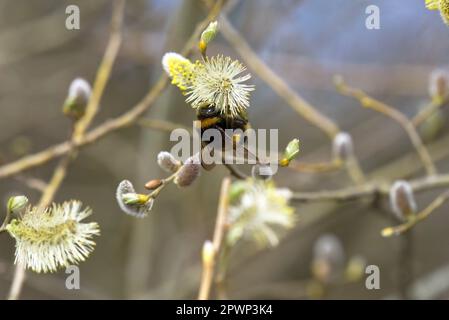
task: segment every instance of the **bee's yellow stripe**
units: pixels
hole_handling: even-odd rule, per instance
[[[220,118],[218,117],[211,117],[213,118],[209,118],[201,120],[201,128],[206,128],[210,127],[215,124],[219,122],[220,120]]]

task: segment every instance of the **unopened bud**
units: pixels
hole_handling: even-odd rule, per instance
[[[433,71],[430,75],[429,80],[429,94],[433,101],[438,104],[442,103],[449,93],[449,71],[441,69],[438,69]]]
[[[75,120],[80,119],[84,114],[91,95],[91,88],[88,82],[82,78],[78,78],[73,80],[69,88],[68,95],[64,103],[63,108],[63,113],[67,116]]]
[[[192,184],[200,174],[200,170],[201,166],[199,160],[194,157],[191,157],[187,159],[178,172],[176,177],[174,181],[179,187],[186,187]]]
[[[219,22],[215,21],[209,24],[207,28],[203,31],[200,38],[199,47],[201,53],[204,57],[206,52],[208,44],[214,39],[217,33],[218,27],[218,23]]]
[[[402,221],[406,220],[416,213],[417,207],[414,196],[412,186],[406,181],[399,180],[395,182],[392,186],[390,190],[390,205],[392,210],[397,217]]]
[[[155,199],[149,197],[148,195],[138,194],[135,191],[133,186],[131,182],[127,180],[124,180],[118,185],[116,193],[116,198],[120,208],[127,214],[132,216],[141,218],[146,216],[152,208]]]
[[[343,161],[347,161],[353,154],[353,142],[351,136],[347,133],[343,132],[339,132],[334,138],[333,143],[333,154],[334,158]]]
[[[147,182],[144,187],[149,190],[153,190],[158,188],[159,187],[163,184],[163,181],[159,179],[154,179]]]
[[[211,266],[213,263],[214,259],[215,251],[213,243],[209,240],[207,240],[206,242],[205,240],[202,250],[202,258],[203,264],[207,266]]]
[[[175,159],[173,155],[167,151],[163,151],[158,154],[157,158],[157,162],[160,167],[167,172],[172,173],[176,172],[179,168],[181,166],[181,162]]]
[[[7,211],[11,213],[17,213],[19,212],[26,207],[28,203],[28,199],[26,196],[20,195],[21,196],[16,196],[9,198],[7,205]]]
[[[299,139],[292,139],[294,140],[290,141],[286,148],[284,152],[283,158],[280,161],[280,165],[284,167],[289,165],[289,164],[299,153],[300,144],[299,143]]]

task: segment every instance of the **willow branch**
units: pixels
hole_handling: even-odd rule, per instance
[[[20,175],[18,175],[14,177],[16,180],[24,184],[31,189],[38,190],[36,191],[42,192],[44,191],[47,185],[47,183],[46,182],[36,178],[31,177],[27,177]]]
[[[134,124],[154,103],[166,87],[168,83],[168,79],[166,75],[162,74],[156,83],[142,100],[129,110],[120,116],[111,120],[107,120],[102,124],[88,132],[82,137],[74,141],[75,146],[79,148],[93,143],[107,135],[118,130]],[[69,140],[50,147],[40,152],[26,156],[18,160],[0,167],[0,179],[11,176],[15,174],[44,164],[69,152],[71,145]],[[214,20],[219,13],[222,5],[222,1],[217,1],[215,5],[210,11],[207,17],[201,22],[197,26],[181,52],[185,56],[189,55],[196,44],[201,32],[206,28],[210,21]]]
[[[332,172],[340,170],[342,166],[342,162],[338,161],[320,162],[312,163],[300,162],[295,160],[295,161],[290,162],[290,163],[287,168],[291,169],[291,170],[303,173],[323,173]]]
[[[292,89],[289,85],[268,66],[263,62],[239,33],[230,23],[223,14],[220,18],[220,30],[225,38],[238,53],[249,67],[266,83],[295,111],[301,115],[306,120],[324,132],[332,139],[340,131],[337,125],[329,118],[320,112]]]
[[[347,172],[350,177],[355,183],[359,185],[364,183],[366,180],[365,176],[361,168],[357,157],[353,154],[354,155],[350,155],[345,164]]]
[[[448,102],[447,96],[444,100],[440,101],[436,101],[433,99],[429,104],[419,111],[411,121],[414,126],[418,127],[431,116],[440,108]]]
[[[209,298],[211,287],[213,282],[215,265],[216,265],[216,260],[219,256],[227,226],[227,217],[229,197],[228,198],[231,180],[229,177],[225,177],[222,182],[215,226],[213,238],[213,244],[214,252],[211,263],[205,264],[203,267],[203,271],[198,298],[200,300],[206,300]]]
[[[427,149],[423,143],[412,122],[403,114],[394,108],[367,95],[366,93],[359,89],[350,87],[346,85],[341,77],[337,77],[335,80],[336,86],[339,92],[344,95],[357,99],[362,106],[373,110],[383,114],[389,117],[395,121],[406,131],[424,166],[428,175],[433,175],[437,172],[434,164]]]
[[[159,131],[172,132],[173,130],[181,128],[186,130],[191,131],[191,128],[189,128],[181,124],[174,123],[169,121],[159,119],[141,118],[135,123],[138,125],[145,128],[157,130]]]
[[[308,192],[295,192],[292,196],[291,200],[299,202],[313,202],[334,201],[336,202],[358,200],[364,198],[373,198],[376,194],[381,193],[382,189],[380,186],[372,184],[367,184],[362,186],[350,187],[333,190],[328,190]]]
[[[342,201],[346,201],[357,200],[365,198],[373,198],[378,195],[387,196],[391,186],[387,183],[367,183],[359,186],[343,188],[334,190],[328,190],[313,192],[297,192],[293,194],[292,199],[294,201],[303,202]],[[444,174],[431,177],[422,178],[409,181],[414,192],[420,192],[440,188],[449,187],[449,174]]]

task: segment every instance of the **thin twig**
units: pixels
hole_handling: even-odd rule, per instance
[[[299,202],[314,202],[333,201],[333,202],[357,200],[365,198],[370,198],[374,197],[378,193],[382,193],[383,189],[385,189],[377,185],[371,184],[368,184],[359,186],[343,188],[334,190],[330,190],[307,192],[295,192],[292,196],[291,200]]]
[[[345,164],[347,172],[350,177],[355,183],[359,185],[364,183],[366,179],[364,174],[360,166],[359,162],[357,158],[353,153],[352,155],[350,155]]]
[[[358,186],[344,188],[333,190],[318,191],[310,192],[297,192],[292,195],[292,201],[305,202],[340,201],[348,201],[374,197],[379,194],[383,196],[388,195],[390,188],[390,183],[367,183],[362,185]],[[449,185],[449,174],[442,174],[431,177],[426,177],[409,181],[414,192],[420,192],[432,189],[448,187]]]
[[[200,300],[206,300],[209,298],[211,287],[213,282],[214,274],[214,270],[216,262],[216,258],[219,257],[222,246],[223,241],[227,227],[228,197],[231,180],[229,177],[225,177],[222,182],[219,201],[218,209],[213,238],[213,242],[214,253],[212,262],[208,264],[203,272],[198,298]]]
[[[437,101],[433,100],[426,106],[422,109],[413,117],[411,121],[414,126],[418,127],[431,116],[440,108],[444,105],[447,104],[448,100],[449,97],[447,97],[443,100]]]
[[[308,163],[293,161],[287,167],[297,172],[318,174],[323,173],[334,172],[342,169],[343,166],[345,166],[349,176],[357,184],[361,184],[366,181],[365,176],[361,169],[358,161],[356,157],[352,157],[345,163],[342,161],[337,159],[332,161],[326,162]]]
[[[44,181],[43,180],[31,177],[27,177],[22,175],[17,175],[14,177],[17,181],[21,182],[31,189],[38,190],[36,191],[42,192],[44,191],[47,185],[48,184]]]
[[[340,131],[337,125],[329,118],[320,112],[292,89],[289,85],[268,66],[261,60],[244,39],[234,28],[224,15],[220,16],[220,30],[225,38],[239,54],[248,66],[266,83],[299,114],[306,120],[324,132],[332,139]]]
[[[291,162],[290,163],[287,168],[289,168],[295,171],[303,173],[324,173],[336,171],[340,170],[342,167],[342,162],[340,161],[319,162],[313,163],[308,163],[296,161],[295,160]]]
[[[344,83],[343,79],[340,77],[336,77],[335,81],[337,89],[342,94],[357,99],[363,107],[369,108],[385,115],[397,122],[407,133],[421,160],[425,168],[428,175],[433,175],[437,172],[434,164],[427,149],[423,143],[412,122],[403,114],[394,108],[367,95],[366,93],[359,89],[351,87]]]
[[[180,129],[184,129],[190,131],[191,131],[191,128],[189,128],[181,124],[174,123],[169,121],[158,119],[142,118],[137,121],[136,124],[142,127],[161,131],[172,132],[173,130]]]

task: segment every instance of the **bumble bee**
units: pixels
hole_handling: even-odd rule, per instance
[[[224,131],[227,129],[237,130],[239,129],[244,132],[250,128],[247,112],[245,109],[239,112],[237,116],[229,114],[224,114],[212,104],[204,104],[197,108],[196,115],[198,121],[199,121],[201,136],[208,129],[216,129],[220,131],[222,140],[222,150],[224,150],[226,140],[232,140],[233,146],[240,141],[240,135],[237,133],[230,136]],[[202,141],[202,147],[203,149],[214,141]],[[202,163],[203,167],[207,170],[213,169],[214,165],[206,165]]]

